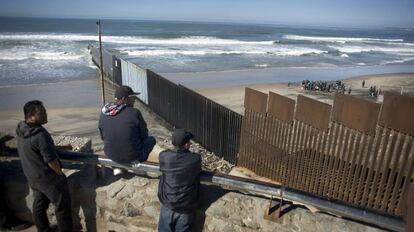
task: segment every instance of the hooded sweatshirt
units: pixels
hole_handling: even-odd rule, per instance
[[[99,121],[99,128],[102,140],[104,141],[104,151],[106,156],[117,162],[128,163],[135,160],[139,160],[142,153],[143,142],[148,136],[148,132],[147,125],[143,118],[141,113],[138,109],[122,104],[116,103],[107,103],[102,109]]]
[[[22,120],[18,125],[16,130],[17,138],[17,149],[21,160],[23,171],[29,182],[29,183],[42,182],[51,182],[58,176],[48,165],[48,163],[58,158],[55,148],[53,140],[47,130],[40,125],[28,124]]]

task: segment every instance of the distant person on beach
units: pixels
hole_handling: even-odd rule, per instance
[[[33,205],[33,218],[38,231],[51,231],[50,224],[46,212],[51,202],[54,204],[59,231],[65,231],[72,232],[71,202],[67,180],[62,171],[61,164],[57,154],[53,139],[46,129],[42,126],[48,122],[46,110],[41,101],[34,100],[27,102],[24,106],[24,114],[25,120],[19,123],[16,130],[17,138],[17,147],[22,165],[23,171],[33,191],[34,198]]]
[[[362,83],[362,88],[366,87],[365,86],[365,80],[363,80]]]
[[[173,133],[172,138],[173,150],[167,150],[160,153],[159,158],[159,166],[162,174],[160,180],[158,188],[158,197],[161,203],[161,208],[158,227],[158,232],[187,231],[191,231],[191,226],[195,215],[195,211],[198,205],[200,184],[199,179],[199,175],[201,171],[201,156],[189,151],[193,135],[183,129],[176,129]]]
[[[352,91],[351,86],[349,86],[348,91],[348,95],[350,95]]]
[[[139,163],[147,160],[149,155],[156,143],[155,138],[148,135],[147,125],[140,111],[133,107],[135,102],[135,96],[139,94],[135,92],[128,86],[120,86],[115,93],[115,102],[107,103],[102,109],[99,121],[99,128],[101,137],[104,143],[104,151],[106,156],[116,162],[123,163],[130,163],[133,167],[139,165]],[[114,174],[116,175],[123,172],[119,169],[114,169]]]

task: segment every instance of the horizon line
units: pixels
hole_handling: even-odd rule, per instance
[[[243,21],[225,21],[195,20],[173,19],[153,19],[131,18],[117,18],[105,17],[101,18],[89,17],[85,17],[49,16],[14,16],[0,15],[0,18],[24,18],[47,19],[62,19],[85,20],[103,20],[126,21],[150,21],[173,22],[191,23],[222,24],[234,24],[249,25],[272,26],[278,26],[301,27],[307,27],[337,29],[385,29],[389,28],[398,29],[414,29],[414,27],[409,27],[387,26],[367,26],[359,25],[361,26],[329,25],[311,24],[281,23],[271,22],[267,22]]]

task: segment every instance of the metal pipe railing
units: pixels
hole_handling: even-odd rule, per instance
[[[398,231],[404,231],[405,225],[402,219],[382,214],[369,210],[345,204],[341,202],[330,199],[317,197],[304,192],[288,188],[283,189],[283,195],[286,200],[313,206],[321,210],[337,215],[375,225],[389,230]],[[202,171],[200,178],[202,182],[216,185],[231,190],[241,190],[266,196],[280,196],[282,186],[254,180],[206,171]],[[104,166],[123,168],[140,175],[144,172],[159,172],[159,167],[157,163],[149,162],[142,163],[137,167],[132,167],[127,164],[123,164],[115,162],[105,157],[94,154],[65,151],[57,151],[61,160],[71,162],[79,162],[89,164],[100,164]],[[17,157],[17,149],[8,149],[8,156]]]

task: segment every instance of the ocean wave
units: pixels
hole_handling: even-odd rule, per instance
[[[381,63],[381,65],[394,64],[400,64],[411,61],[414,61],[414,58],[404,58],[406,59],[401,59],[389,61],[385,61]]]
[[[24,53],[0,52],[0,60],[24,60],[28,59],[45,60],[76,60],[80,59],[84,57],[84,55],[80,55],[74,54],[67,52],[28,52]]]
[[[356,53],[371,52],[375,52],[390,53],[398,55],[399,53],[406,54],[414,54],[414,50],[413,48],[399,47],[390,47],[370,46],[335,46],[329,45],[328,47],[332,49],[334,49],[342,53]]]
[[[253,51],[251,50],[167,50],[169,49],[163,50],[158,49],[154,50],[140,50],[136,51],[126,50],[120,52],[125,53],[131,56],[153,56],[174,55],[195,56],[218,55],[265,55],[288,56],[296,56],[313,55],[317,55],[327,53],[329,52],[315,49],[299,48],[293,49],[295,48],[282,48],[272,49],[264,48],[262,49]]]
[[[331,37],[315,36],[311,36],[291,35],[284,35],[283,37],[284,39],[293,40],[307,41],[316,42],[326,42],[337,43],[358,42],[404,42],[404,40],[402,39],[389,39],[373,38],[369,38],[349,37]]]
[[[137,36],[102,36],[102,41],[107,43],[124,44],[135,44],[158,45],[270,45],[274,44],[274,41],[246,41],[231,39],[223,39],[215,37],[196,36],[192,36],[169,39],[157,38],[153,38]],[[93,35],[75,34],[0,34],[0,40],[51,40],[74,41],[97,41],[98,37]]]

